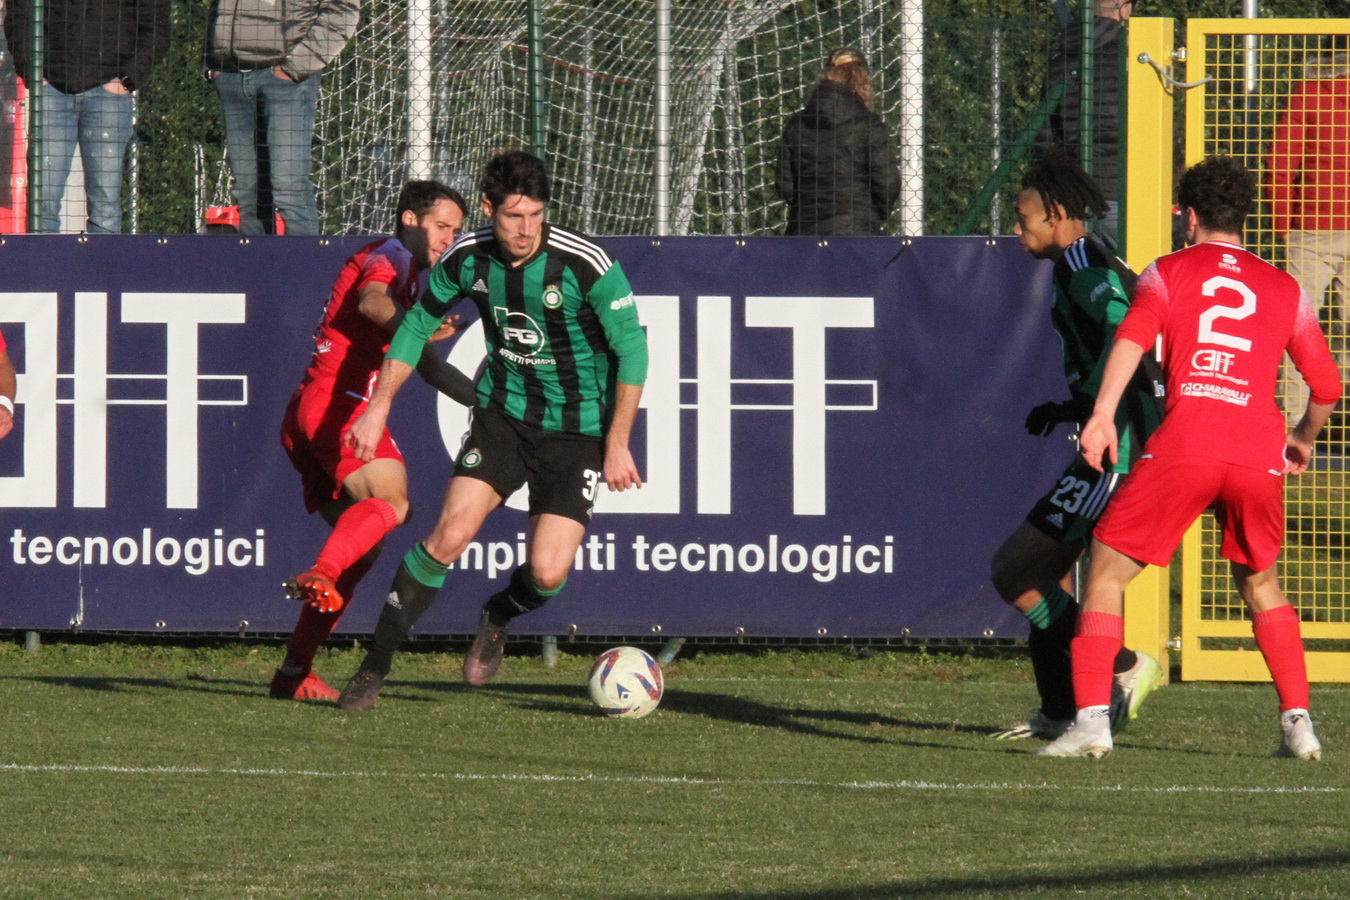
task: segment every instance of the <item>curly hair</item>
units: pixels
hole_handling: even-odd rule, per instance
[[[1210,156],[1183,173],[1178,190],[1178,202],[1181,207],[1194,210],[1200,225],[1208,230],[1231,233],[1240,233],[1255,201],[1257,186],[1256,178],[1241,162],[1229,156]]]
[[[1056,154],[1045,158],[1029,168],[1022,179],[1022,190],[1033,190],[1037,192],[1045,210],[1049,213],[1057,206],[1063,209],[1066,219],[1085,220],[1092,218],[1103,218],[1108,212],[1107,201],[1099,185],[1077,164],[1065,156]]]

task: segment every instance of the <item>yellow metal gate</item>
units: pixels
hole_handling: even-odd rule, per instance
[[[1177,92],[1185,108],[1185,164],[1190,165],[1213,153],[1236,156],[1261,177],[1262,198],[1244,236],[1249,248],[1280,266],[1288,266],[1285,218],[1272,201],[1276,184],[1306,176],[1290,169],[1291,155],[1272,156],[1276,144],[1315,136],[1307,128],[1331,129],[1334,123],[1289,117],[1290,101],[1309,81],[1343,69],[1350,54],[1350,20],[1288,20],[1194,19],[1185,23],[1184,81],[1205,83]],[[1286,542],[1280,565],[1283,587],[1300,612],[1311,680],[1350,682],[1350,596],[1347,592],[1346,557],[1350,550],[1350,514],[1345,497],[1350,468],[1350,419],[1338,412],[1319,443],[1313,468],[1286,483]],[[1214,522],[1208,514],[1184,541],[1181,562],[1181,674],[1183,679],[1266,681],[1269,675],[1254,645],[1246,608],[1232,587],[1226,562],[1219,556]],[[1321,307],[1324,327],[1345,374],[1350,355],[1350,266],[1342,265],[1329,285],[1304,269],[1300,277]],[[1350,158],[1329,161],[1343,171],[1350,171]],[[1350,192],[1341,192],[1338,200],[1350,213]],[[1294,396],[1287,405],[1301,413],[1303,400]]]

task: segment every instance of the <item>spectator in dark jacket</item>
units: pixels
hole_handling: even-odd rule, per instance
[[[60,207],[77,145],[82,155],[89,233],[116,233],[122,230],[121,187],[125,154],[132,135],[134,110],[131,92],[147,84],[153,66],[167,54],[170,42],[171,28],[169,0],[47,0],[44,6],[44,44],[42,48],[41,116],[34,121],[40,156],[38,188],[33,201],[37,207],[39,232],[61,231]],[[29,79],[34,56],[29,0],[8,0],[6,28],[19,77]]]
[[[287,235],[315,235],[319,229],[315,189],[311,179],[312,141],[321,74],[354,36],[359,20],[359,0],[213,0],[204,58],[207,73],[221,99],[226,133],[226,149],[234,181],[233,188],[243,234],[262,234],[280,213]]]
[[[834,51],[803,110],[790,118],[784,131],[779,155],[778,190],[790,209],[786,234],[878,235],[901,192],[900,175],[887,126],[873,110],[872,80],[863,54],[847,48]]]

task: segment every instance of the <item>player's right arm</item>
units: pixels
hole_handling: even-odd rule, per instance
[[[1162,327],[1163,316],[1168,304],[1167,287],[1154,263],[1150,265],[1140,278],[1133,303],[1115,333],[1115,337],[1105,363],[1092,413],[1080,436],[1080,449],[1085,460],[1096,470],[1103,471],[1104,461],[1108,459],[1113,466],[1118,460],[1119,436],[1116,424],[1116,415],[1122,397],[1144,355],[1153,345]]]
[[[372,460],[384,432],[394,396],[414,371],[413,366],[387,356],[382,364],[376,384],[366,408],[343,437],[344,442],[351,446],[357,458],[367,462]]]
[[[428,290],[422,299],[409,310],[400,323],[391,341],[367,406],[343,438],[360,460],[367,461],[372,459],[385,428],[394,397],[415,369],[421,358],[424,346],[441,325],[444,317],[454,303],[440,299],[448,295],[458,301],[459,291],[445,272],[445,265],[439,265],[433,271]]]
[[[1113,466],[1118,460],[1119,437],[1115,422],[1117,409],[1126,386],[1130,383],[1146,349],[1131,340],[1122,338],[1115,341],[1108,356],[1092,414],[1080,434],[1080,447],[1085,460],[1097,471],[1103,471],[1105,457]]]
[[[0,405],[0,439],[8,434],[13,428],[13,403],[16,396],[17,379],[15,371],[3,343],[3,338],[0,338],[0,396],[9,402]]]

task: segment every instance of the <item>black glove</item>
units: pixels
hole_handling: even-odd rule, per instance
[[[1035,407],[1029,412],[1025,421],[1026,430],[1033,436],[1048,436],[1058,424],[1069,422],[1080,422],[1084,415],[1084,403],[1074,400],[1044,403]]]
[[[471,407],[476,406],[477,398],[473,380],[440,357],[431,343],[427,343],[424,347],[416,369],[421,378],[441,393],[464,406]]]

